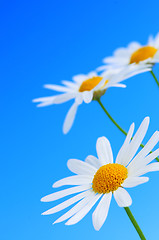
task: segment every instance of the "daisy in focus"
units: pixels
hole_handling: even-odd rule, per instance
[[[48,202],[56,200],[74,194],[74,196],[50,209],[42,214],[45,215],[56,213],[74,204],[76,204],[63,215],[57,219],[54,223],[58,223],[67,220],[65,224],[68,225],[72,225],[78,223],[91,209],[96,203],[100,200],[92,215],[93,225],[95,230],[99,230],[106,220],[108,213],[112,197],[113,195],[119,207],[127,207],[132,204],[132,200],[129,194],[124,188],[131,188],[147,182],[149,178],[141,175],[154,171],[159,171],[159,163],[151,163],[159,154],[159,148],[152,153],[149,153],[159,141],[159,131],[155,132],[142,150],[136,154],[137,151],[147,131],[149,123],[149,117],[146,117],[141,124],[132,140],[131,140],[134,130],[134,122],[130,127],[128,134],[117,156],[115,163],[114,164],[112,150],[109,142],[107,138],[101,137],[97,139],[96,147],[98,158],[90,155],[84,161],[73,159],[68,160],[67,165],[70,171],[76,174],[76,175],[64,178],[54,183],[53,186],[55,188],[67,185],[76,185],[73,187],[53,193],[42,198],[41,201]]]
[[[82,74],[74,76],[72,81],[62,81],[63,86],[56,85],[54,84],[50,84],[44,85],[44,87],[61,93],[57,95],[53,96],[38,98],[33,100],[33,102],[41,102],[36,106],[41,107],[52,105],[55,104],[60,104],[68,101],[72,99],[75,100],[73,104],[69,110],[64,121],[63,128],[63,133],[67,133],[71,128],[73,124],[78,107],[80,105],[84,102],[88,104],[93,100],[95,100],[105,94],[106,90],[110,87],[127,87],[119,82],[123,81],[136,74],[134,71],[134,66],[129,66],[129,68],[122,70],[117,69],[113,70],[109,70],[99,75],[95,72],[91,72],[86,75]],[[146,71],[150,71],[148,66],[146,69],[141,66],[139,72],[141,73]]]
[[[135,64],[136,68],[136,73],[138,73],[138,69],[140,69],[140,65],[142,65],[146,68],[148,63],[151,67],[151,71],[154,64],[159,62],[159,32],[154,39],[152,36],[150,36],[146,45],[144,46],[137,42],[132,42],[125,48],[123,47],[118,49],[114,51],[114,56],[104,58],[103,61],[107,65],[99,67],[98,70],[104,70],[112,68],[122,68],[126,67],[131,64]]]

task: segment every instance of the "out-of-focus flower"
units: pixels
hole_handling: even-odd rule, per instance
[[[137,42],[131,42],[125,49],[124,47],[116,49],[113,56],[104,58],[103,62],[107,65],[99,67],[98,70],[105,70],[113,68],[124,68],[131,64],[135,64],[136,66],[136,75],[138,72],[138,68],[139,70],[141,66],[147,68],[147,65],[149,65],[151,70],[154,64],[159,62],[159,32],[154,39],[151,35],[149,38],[148,43],[144,46]]]
[[[65,86],[54,85],[56,84],[50,84],[44,85],[44,87],[58,92],[63,92],[57,95],[47,97],[43,97],[39,98],[33,100],[33,102],[41,102],[36,106],[41,107],[52,105],[55,104],[60,104],[68,101],[72,99],[76,99],[69,110],[64,121],[63,128],[63,132],[66,134],[71,128],[73,124],[77,110],[78,106],[84,102],[88,104],[93,100],[101,97],[109,87],[127,87],[123,84],[120,84],[122,81],[134,75],[134,65],[127,67],[127,69],[122,70],[118,69],[109,70],[99,75],[95,72],[91,72],[86,75],[82,74],[74,76],[72,81],[61,81]],[[147,71],[147,69],[140,67],[139,73]]]

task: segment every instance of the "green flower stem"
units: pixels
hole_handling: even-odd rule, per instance
[[[125,210],[129,218],[136,230],[139,235],[141,240],[146,240],[146,239],[143,233],[135,219],[129,207],[124,207]]]
[[[99,104],[103,110],[109,118],[121,132],[126,136],[127,136],[127,132],[120,127],[119,125],[111,116],[102,103],[99,97],[98,99],[96,99]],[[143,148],[145,146],[143,144],[139,144],[141,145],[139,146]],[[159,158],[157,157],[156,158],[156,159],[159,163]],[[152,151],[149,152],[152,153]]]
[[[118,124],[111,116],[102,103],[100,99],[97,100],[97,101],[100,105],[106,114],[109,118],[115,125],[123,134],[127,136],[127,132],[121,128]]]
[[[159,83],[155,75],[152,70],[150,72],[155,80],[159,88]]]

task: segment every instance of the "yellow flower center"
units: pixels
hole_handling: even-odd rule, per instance
[[[99,168],[94,177],[92,184],[93,191],[97,193],[103,193],[103,194],[107,193],[112,192],[118,189],[127,177],[128,173],[127,168],[120,164],[114,163],[112,164],[110,163]]]
[[[93,77],[84,81],[81,85],[79,89],[79,92],[90,91],[91,90],[99,84],[102,79],[102,77],[96,76],[94,77]]]
[[[130,65],[131,63],[135,63],[137,64],[141,61],[143,61],[149,58],[155,57],[153,56],[156,54],[157,50],[156,48],[150,46],[146,46],[141,48],[140,48],[132,54],[130,60]]]

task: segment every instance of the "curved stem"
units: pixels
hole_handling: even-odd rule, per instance
[[[139,235],[141,240],[146,240],[146,239],[143,233],[135,219],[129,207],[124,207],[125,210],[129,218],[136,230]]]
[[[109,118],[121,132],[126,136],[127,136],[127,132],[119,126],[119,125],[111,116],[104,106],[99,98],[97,99],[96,99],[99,104],[103,110]],[[140,144],[140,147],[144,148],[144,144]],[[159,158],[157,157],[156,158],[156,159],[159,163]],[[149,152],[152,153],[152,151]]]
[[[159,88],[159,83],[155,75],[152,70],[150,72],[155,80]]]
[[[115,125],[123,134],[127,136],[127,132],[121,128],[117,122],[113,119],[106,109],[102,103],[100,99],[97,100],[97,101],[100,105],[106,114],[109,118]]]

